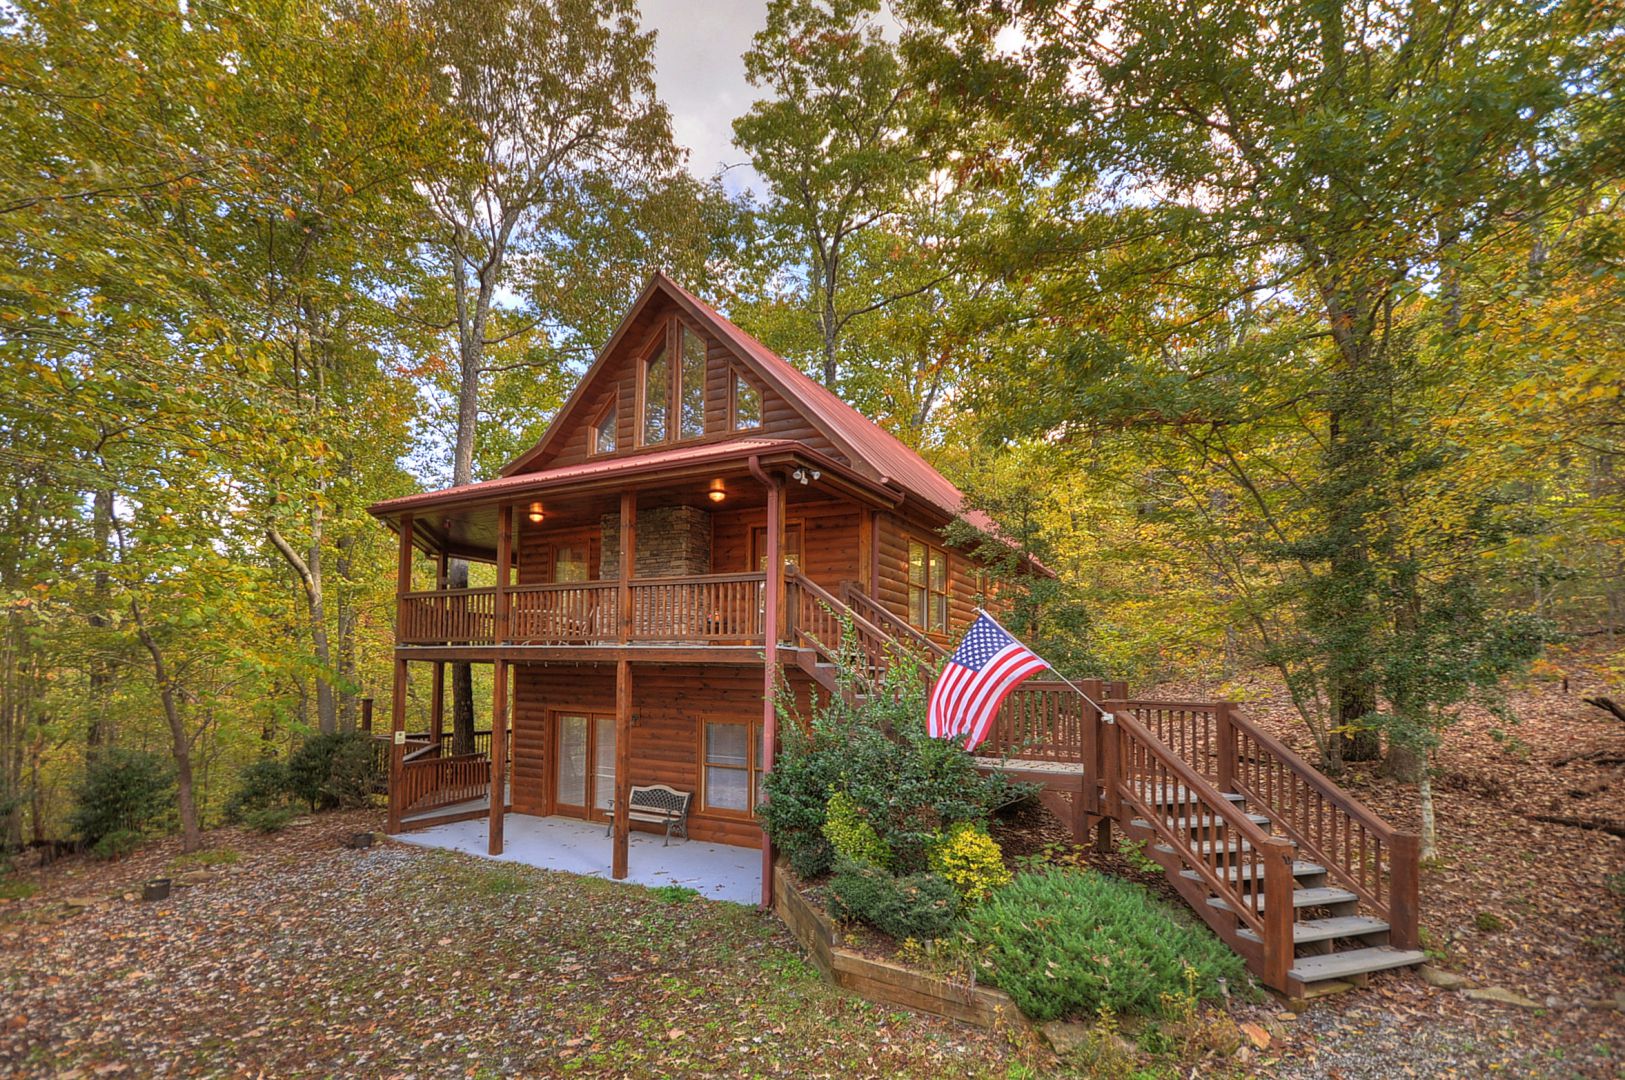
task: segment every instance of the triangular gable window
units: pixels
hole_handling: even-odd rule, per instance
[[[736,369],[732,374],[733,385],[732,392],[732,429],[737,430],[749,430],[762,427],[762,407],[760,390]]]
[[[593,425],[592,438],[592,452],[599,454],[613,453],[617,447],[618,428],[617,430],[618,413],[614,404],[610,404],[602,412]]]

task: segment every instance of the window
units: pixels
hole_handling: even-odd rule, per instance
[[[581,542],[556,545],[554,549],[553,566],[553,579],[554,583],[567,582],[579,582],[588,580],[590,567],[587,546]]]
[[[670,368],[663,343],[644,365],[642,442],[647,445],[666,441],[668,435],[670,384]]]
[[[736,430],[757,429],[762,424],[760,391],[736,370],[733,374],[733,402],[732,427]]]
[[[705,432],[705,397],[706,343],[700,335],[685,327],[681,330],[682,348],[679,396],[679,438],[691,438],[703,436]]]
[[[601,454],[614,452],[617,444],[617,408],[612,404],[604,410],[594,425],[592,433],[592,452]]]
[[[761,756],[760,727],[754,724],[719,722],[707,722],[705,726],[705,765],[703,803],[707,809],[748,813],[753,812],[757,799],[757,773]]]
[[[799,570],[802,547],[802,529],[800,523],[790,523],[785,526],[783,535],[782,554],[787,570],[792,571]],[[765,571],[767,556],[767,530],[765,526],[755,526],[752,530],[752,538],[753,562],[759,571]]]
[[[927,632],[942,633],[947,632],[947,559],[943,551],[915,541],[909,542],[909,620],[912,625]]]

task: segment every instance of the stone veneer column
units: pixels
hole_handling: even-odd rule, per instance
[[[637,518],[638,530],[633,577],[640,578],[700,575],[711,573],[711,515],[704,510],[695,507],[679,506],[640,509]],[[601,517],[600,578],[608,581],[619,575],[619,513]]]

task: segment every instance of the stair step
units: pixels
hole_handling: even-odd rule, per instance
[[[1344,938],[1350,938],[1385,932],[1390,928],[1388,923],[1378,919],[1362,916],[1342,916],[1329,918],[1305,920],[1294,923],[1293,934],[1295,944],[1304,944]],[[1261,937],[1251,930],[1245,927],[1238,931],[1238,936],[1255,943],[1262,943]]]
[[[1187,845],[1187,850],[1198,853],[1205,856],[1217,853],[1232,854],[1239,852],[1253,850],[1253,846],[1247,840],[1232,840],[1223,842],[1205,841],[1198,844]],[[1171,854],[1175,853],[1175,848],[1166,844],[1156,844],[1155,849],[1165,854]]]
[[[1199,801],[1199,796],[1182,785],[1153,785],[1147,784],[1138,789],[1140,796],[1158,806],[1181,805],[1188,805]],[[1245,801],[1244,796],[1233,793],[1222,793],[1222,797],[1231,802],[1239,805]]]
[[[1293,908],[1328,906],[1358,901],[1357,895],[1348,891],[1331,887],[1319,887],[1315,888],[1301,888],[1294,891],[1293,898]],[[1207,900],[1208,905],[1224,910],[1232,910],[1231,905],[1223,899],[1215,897]],[[1264,898],[1260,897],[1256,909],[1261,913],[1265,907]]]
[[[1295,958],[1289,976],[1304,984],[1351,977],[1373,972],[1425,963],[1426,953],[1419,950],[1400,950],[1385,945],[1312,956]]]
[[[1219,868],[1219,872],[1225,879],[1233,882],[1239,880],[1251,880],[1259,876],[1258,864],[1249,864],[1238,867]],[[1304,860],[1295,860],[1292,865],[1293,877],[1306,877],[1326,873],[1326,867]],[[1181,870],[1181,876],[1193,880],[1202,880],[1202,876],[1193,870]]]
[[[1211,815],[1203,815],[1199,817],[1181,817],[1167,820],[1167,824],[1176,832],[1187,832],[1194,828],[1208,828],[1224,824],[1224,820]],[[1264,815],[1249,813],[1245,815],[1249,821],[1261,827],[1267,827],[1270,823],[1270,819]],[[1130,821],[1131,826],[1149,830],[1153,824],[1141,818],[1135,818]]]

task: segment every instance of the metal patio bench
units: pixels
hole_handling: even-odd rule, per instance
[[[688,839],[686,828],[692,793],[680,791],[669,786],[659,785],[633,786],[630,790],[628,813],[629,820],[666,825],[666,831],[663,846],[667,846],[675,830],[684,840]],[[610,808],[610,822],[605,835],[613,831],[614,805],[612,798]]]

